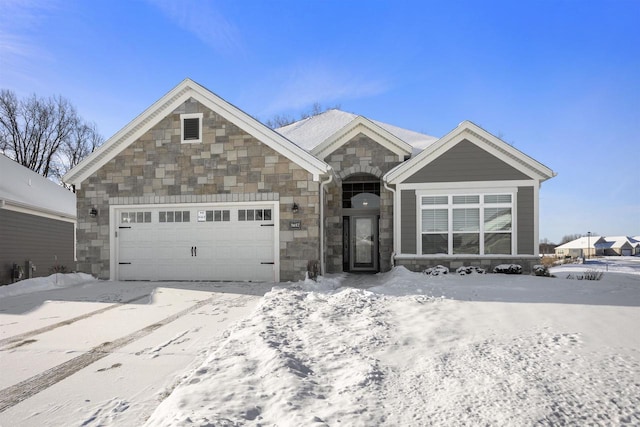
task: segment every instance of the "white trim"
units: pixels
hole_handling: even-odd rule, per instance
[[[425,148],[420,154],[390,171],[385,175],[384,179],[393,184],[399,184],[410,177],[462,141],[467,140],[524,174],[540,182],[550,178],[556,175],[553,171],[471,122],[465,121],[439,140]]]
[[[387,183],[383,181],[383,185],[385,189],[386,189],[392,193],[392,212],[393,218],[392,227],[393,225],[392,234],[393,237],[393,230],[395,230],[396,224],[396,220],[397,214],[399,209],[395,199],[396,199],[396,195],[397,191],[393,188],[389,187]],[[393,254],[397,253],[396,243],[394,238],[393,240],[393,252],[391,257],[392,267],[393,265]]]
[[[476,191],[490,190],[491,191],[505,189],[510,189],[520,187],[538,186],[537,180],[511,180],[509,181],[474,181],[454,182],[432,183],[406,183],[398,184],[397,187],[400,190],[431,191],[451,192],[454,191],[467,192],[471,190]]]
[[[401,259],[410,260],[408,259],[423,260],[441,259],[444,261],[455,259],[511,259],[536,258],[536,256],[528,254],[504,255],[500,254],[492,255],[484,255],[462,254],[453,255],[439,254],[418,255],[414,254],[404,254],[402,253],[395,256],[396,259]]]
[[[324,159],[336,150],[361,133],[370,138],[380,145],[397,155],[399,161],[404,161],[404,156],[412,153],[412,146],[394,135],[385,129],[366,118],[362,116],[358,116],[311,150],[311,154],[315,155],[318,159]]]
[[[279,134],[216,95],[202,86],[187,78],[148,108],[98,148],[63,177],[63,181],[70,183],[80,188],[82,182],[92,175],[131,144],[188,100],[192,98],[229,121],[312,174],[315,181],[319,181],[319,176],[328,172],[329,165],[315,157]]]
[[[540,239],[539,234],[539,195],[540,185],[533,185],[533,198],[534,208],[533,206],[534,214],[534,229],[533,233],[534,233],[533,239],[534,251],[534,255],[539,256],[539,247],[540,247],[539,243]]]
[[[320,185],[320,193],[319,197],[320,207],[320,231],[319,229],[320,237],[320,275],[325,275],[325,253],[324,242],[325,238],[324,233],[324,191],[326,185],[332,182],[333,178],[333,174],[330,174],[327,181],[322,181]]]
[[[457,233],[453,229],[453,211],[458,205],[458,209],[464,209],[470,206],[479,210],[479,227],[478,231],[479,239],[479,254],[465,254],[463,255],[484,256],[501,256],[502,254],[484,254],[484,247],[485,225],[484,216],[486,208],[497,207],[509,207],[511,210],[511,231],[508,233],[511,237],[511,254],[503,254],[505,255],[512,255],[517,253],[517,229],[518,225],[517,210],[517,199],[518,187],[507,187],[503,188],[498,188],[454,189],[449,191],[445,189],[435,190],[415,190],[416,206],[416,253],[422,255],[441,255],[451,257],[461,256],[462,254],[453,254],[453,235]],[[447,209],[448,215],[448,224],[447,228],[448,242],[447,254],[422,254],[422,213],[423,207],[421,197],[430,195],[440,195],[447,196],[447,203],[440,205],[433,205],[433,209]],[[494,203],[487,204],[484,200],[484,195],[493,195],[495,194],[509,194],[511,197],[511,202],[507,203]],[[478,203],[457,205],[453,203],[453,197],[459,195],[468,195],[479,196]]]
[[[203,139],[202,131],[203,127],[203,113],[188,113],[180,115],[181,131],[181,143],[185,144],[194,143],[201,143]],[[185,140],[184,135],[184,125],[185,119],[193,119],[195,118],[199,119],[199,129],[198,133],[199,137],[197,139],[193,139]]]
[[[118,245],[116,240],[116,232],[119,224],[118,220],[117,213],[123,210],[132,209],[155,209],[170,208],[174,209],[183,207],[188,208],[196,207],[210,208],[214,208],[230,206],[236,207],[241,206],[268,206],[272,208],[272,220],[274,223],[274,283],[280,282],[280,205],[279,201],[244,201],[242,202],[235,202],[175,203],[141,204],[109,205],[109,212],[110,277],[111,280],[118,280]]]

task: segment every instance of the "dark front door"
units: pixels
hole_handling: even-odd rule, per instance
[[[350,233],[349,246],[350,270],[355,271],[378,271],[378,222],[377,215],[369,215],[367,216],[352,216],[350,219]]]

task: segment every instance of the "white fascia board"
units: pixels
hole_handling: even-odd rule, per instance
[[[201,97],[193,97],[202,103],[207,107],[258,139],[258,140],[276,151],[313,174],[315,180],[319,180],[319,176],[325,174],[329,171],[329,165],[323,161],[315,157],[289,140],[252,117],[233,105],[224,100],[205,88],[192,81],[190,81]]]
[[[0,209],[22,213],[57,220],[74,223],[75,224],[77,219],[76,215],[72,215],[59,211],[41,208],[8,199],[0,199]]]
[[[556,176],[556,173],[546,166],[507,143],[498,138],[479,126],[469,121],[466,121],[461,124],[471,133],[479,139],[488,144],[496,151],[503,152],[509,156],[512,160],[508,163],[515,167],[513,160],[515,160],[521,165],[526,167],[523,171],[530,170],[526,175],[531,175],[531,170],[540,177],[540,182]]]
[[[465,121],[453,130],[433,144],[427,147],[415,157],[393,169],[385,175],[384,179],[391,184],[398,184],[405,180],[436,159],[461,141],[466,139],[524,174],[533,178],[540,182],[544,181],[556,175],[553,171],[471,122]]]
[[[205,106],[258,139],[263,143],[302,167],[311,173],[315,180],[319,180],[319,176],[326,173],[329,169],[329,165],[311,155],[285,138],[234,106],[200,85],[189,79],[185,80],[152,105],[108,140],[63,177],[63,181],[73,184],[79,188],[81,183],[118,154],[187,100],[193,98]]]
[[[71,170],[63,177],[63,181],[72,184],[79,188],[81,183],[123,150],[130,144],[141,136],[149,129],[154,126],[168,114],[188,99],[190,95],[189,79],[185,79],[182,83],[177,86],[135,118]]]
[[[412,150],[412,146],[370,120],[362,116],[358,116],[351,121],[310,151],[311,153],[320,159],[323,159],[349,141],[360,133],[362,133],[398,156],[399,161],[403,161],[405,155],[411,154]]]

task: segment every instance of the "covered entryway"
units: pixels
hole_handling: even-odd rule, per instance
[[[342,191],[343,223],[343,271],[379,272],[379,252],[378,241],[380,209],[380,182],[378,178],[365,174],[358,174],[343,180]]]
[[[279,271],[277,227],[278,205],[276,201],[251,203],[196,205],[189,204],[117,206],[112,208],[111,223],[114,230],[112,242],[115,252],[112,261],[113,276],[119,280],[202,280],[241,281],[279,281]]]

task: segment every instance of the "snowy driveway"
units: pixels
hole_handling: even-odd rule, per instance
[[[78,425],[109,423],[109,419],[126,409],[130,421],[140,425],[180,380],[180,375],[218,338],[229,325],[248,315],[271,285],[267,284],[112,282],[93,281],[79,286],[1,298],[0,304],[0,425],[65,425],[72,421]]]
[[[640,425],[640,352],[637,329],[640,324],[640,257],[562,266],[552,269],[557,278],[501,275],[429,276],[399,268],[377,275],[335,275],[273,288],[268,284],[93,282],[58,290],[42,290],[21,296],[0,288],[0,426],[174,426],[299,426],[546,425]],[[605,272],[600,281],[574,279],[593,268]]]

